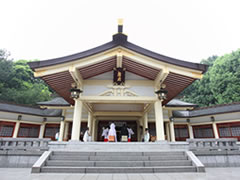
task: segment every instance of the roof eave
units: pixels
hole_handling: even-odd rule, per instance
[[[121,33],[116,33],[118,34],[113,35],[113,40],[109,42],[91,49],[75,54],[63,57],[47,60],[30,62],[28,63],[30,67],[33,71],[38,68],[41,68],[56,65],[73,61],[88,57],[108,50],[116,47],[119,46],[126,48],[135,52],[149,57],[163,62],[175,65],[193,69],[198,70],[204,73],[207,71],[208,66],[203,64],[193,63],[181,60],[176,59],[156,53],[136,45],[132,43],[127,41],[127,37],[126,35]]]

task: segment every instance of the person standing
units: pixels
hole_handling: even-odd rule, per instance
[[[117,142],[117,137],[116,133],[115,124],[113,123],[111,123],[110,128],[108,135],[108,141],[111,142]]]
[[[134,133],[132,129],[133,128],[127,128],[128,132],[128,142],[131,142],[131,137]]]
[[[90,131],[89,133],[89,129],[87,126],[87,129],[84,134],[83,139],[84,142],[90,142],[91,140]]]
[[[144,138],[144,142],[149,142],[150,138],[150,135],[148,131],[148,128],[145,128]]]
[[[55,140],[58,141],[59,139],[59,133],[58,131],[55,135]]]
[[[108,142],[108,134],[109,130],[107,126],[106,130],[103,126],[102,130],[103,129],[102,135],[100,136],[104,137],[104,142]]]
[[[128,130],[126,124],[123,124],[123,125],[121,129],[121,141],[123,142],[127,142],[128,140]]]

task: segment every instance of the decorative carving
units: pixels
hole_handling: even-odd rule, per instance
[[[133,91],[126,89],[130,87],[124,86],[110,86],[107,88],[112,88],[108,90],[103,92],[104,93],[99,94],[99,96],[139,96],[134,92]]]

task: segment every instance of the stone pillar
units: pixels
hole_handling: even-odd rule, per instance
[[[156,140],[158,141],[165,140],[164,129],[163,113],[162,108],[162,103],[159,99],[158,101],[156,101],[154,105],[155,111],[155,116],[156,132],[156,136],[157,136]]]
[[[136,121],[137,125],[137,141],[140,141],[141,137],[140,130],[141,122],[140,124],[141,120],[142,119],[139,119]]]
[[[143,125],[143,130],[145,133],[145,128],[148,128],[148,113],[146,113],[144,114]]]
[[[75,104],[73,118],[72,131],[71,140],[75,140],[79,141],[80,135],[81,122],[82,110],[82,101],[79,99],[75,99]]]
[[[13,136],[13,138],[17,138],[18,133],[20,125],[20,121],[17,121],[15,125]]]
[[[166,129],[167,141],[168,141],[172,140],[170,138],[170,130],[169,123],[164,124],[166,125]]]
[[[219,136],[216,123],[214,121],[212,124],[214,135],[216,139],[219,139]]]
[[[88,122],[87,126],[89,129],[91,134],[92,124],[92,116],[91,112],[88,112]]]
[[[69,126],[69,122],[65,122],[65,128],[63,140],[67,140],[68,138]]]
[[[189,137],[190,139],[194,139],[193,129],[191,124],[189,122],[188,125]]]
[[[65,124],[64,120],[61,120],[60,124],[59,137],[58,141],[63,141],[64,132],[64,128]]]
[[[95,137],[96,125],[96,120],[97,119],[93,118],[92,131],[92,141],[95,141]]]
[[[174,126],[174,122],[173,118],[170,118],[170,132],[171,142],[175,142],[175,135]]]
[[[46,124],[47,123],[43,122],[40,127],[40,129],[39,138],[43,138],[44,137],[44,133]]]

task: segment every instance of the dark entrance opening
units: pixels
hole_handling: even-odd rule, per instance
[[[121,134],[120,134],[122,126],[124,125],[122,124],[126,124],[127,127],[132,128],[132,129],[134,133],[131,137],[131,141],[134,142],[138,141],[137,140],[137,122],[135,121],[99,121],[98,123],[97,140],[98,141],[103,141],[103,137],[101,136],[102,134],[102,128],[105,127],[105,128],[108,127],[109,129],[110,124],[113,123],[116,125],[117,139],[118,143],[120,140]]]

